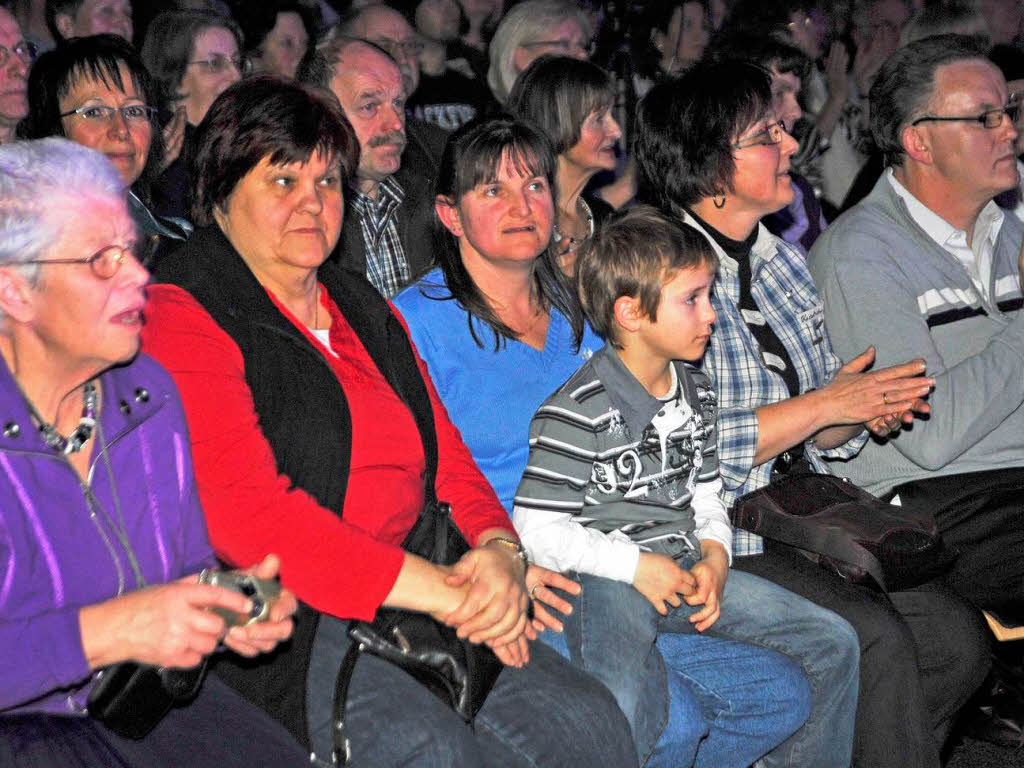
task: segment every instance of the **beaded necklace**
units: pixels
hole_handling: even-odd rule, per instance
[[[97,391],[93,380],[85,384],[83,395],[83,412],[79,424],[66,438],[59,433],[54,426],[45,421],[30,401],[26,400],[29,411],[37,423],[44,442],[50,447],[66,456],[79,451],[90,438],[96,424]]]
[[[552,237],[554,242],[560,245],[559,255],[565,254],[570,252],[594,234],[594,218],[591,210],[585,200],[581,196],[578,200],[578,207],[583,213],[587,223],[587,233],[579,237],[561,232],[557,223],[554,223]]]

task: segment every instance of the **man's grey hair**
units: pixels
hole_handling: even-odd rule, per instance
[[[489,68],[486,81],[498,102],[504,104],[518,75],[514,62],[515,50],[523,44],[548,39],[553,28],[568,19],[575,19],[585,35],[589,36],[592,31],[588,17],[579,6],[568,0],[526,0],[508,11],[498,26],[489,47]]]
[[[0,146],[0,266],[17,266],[23,262],[39,259],[57,244],[64,227],[61,214],[79,201],[97,198],[125,199],[124,182],[112,164],[100,153],[67,139],[52,137],[38,140],[13,142]],[[40,265],[23,265],[21,269],[26,279],[36,283]]]
[[[902,131],[916,119],[926,114],[934,92],[936,70],[941,66],[963,60],[986,59],[986,48],[976,37],[948,34],[925,38],[900,48],[884,62],[871,87],[869,94],[870,128],[876,145],[883,154],[885,166],[902,166],[905,153],[902,142]]]
[[[330,84],[336,74],[338,62],[344,51],[353,44],[361,44],[381,54],[398,67],[397,63],[391,54],[376,44],[358,37],[337,34],[321,40],[310,54],[303,61],[297,74],[297,78],[300,82],[330,91]]]

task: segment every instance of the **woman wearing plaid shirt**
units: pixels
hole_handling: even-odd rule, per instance
[[[828,472],[821,458],[853,456],[872,433],[882,437],[928,410],[922,398],[930,388],[921,360],[868,373],[874,354],[871,348],[845,365],[831,351],[819,297],[801,254],[759,225],[760,219],[791,202],[793,195],[788,169],[797,144],[771,110],[770,73],[748,62],[724,62],[697,67],[675,82],[655,87],[639,107],[635,149],[641,198],[675,214],[705,233],[722,262],[711,297],[718,319],[703,363],[719,396],[719,456],[726,503],[767,484],[773,475],[797,465],[811,471]],[[848,583],[796,553],[739,530],[734,537],[734,568],[759,575],[838,613],[856,628],[861,644],[861,684],[854,738],[853,764],[867,766],[939,766],[939,752],[954,715],[986,675],[987,642],[977,613],[938,582],[886,596]],[[790,655],[798,659],[813,652],[815,638],[795,632],[788,638]]]

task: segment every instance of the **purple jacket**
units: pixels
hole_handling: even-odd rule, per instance
[[[113,483],[95,435],[90,470],[91,486],[104,512],[93,518],[78,478],[64,457],[44,444],[6,365],[0,360],[0,712],[41,711],[70,714],[82,712],[91,677],[81,644],[78,609],[118,594],[118,573],[113,552],[119,558],[127,592],[136,587],[131,566],[113,528],[119,517],[117,497],[128,537],[147,584],[167,582],[214,563],[196,490],[185,419],[174,384],[164,369],[149,356],[140,355],[135,362],[103,373],[100,424],[108,449]]]

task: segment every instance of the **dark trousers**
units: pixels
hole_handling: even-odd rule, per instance
[[[37,714],[0,716],[0,766],[7,768],[215,768],[309,768],[309,755],[280,724],[236,693],[211,674],[205,681],[198,697],[186,707],[173,709],[144,739],[137,741],[120,737],[90,717]]]
[[[866,768],[934,768],[939,765],[939,751],[957,712],[985,678],[990,664],[987,632],[979,613],[949,588],[935,582],[914,589],[886,595],[847,583],[794,551],[766,542],[765,554],[735,558],[733,568],[758,575],[839,614],[856,628],[861,648],[860,687],[854,734],[854,765]]]
[[[894,489],[904,507],[927,511],[933,514],[947,544],[957,548],[961,553],[945,580],[954,590],[982,608],[989,609],[1013,619],[1024,621],[1024,467],[948,476],[910,482]]]

